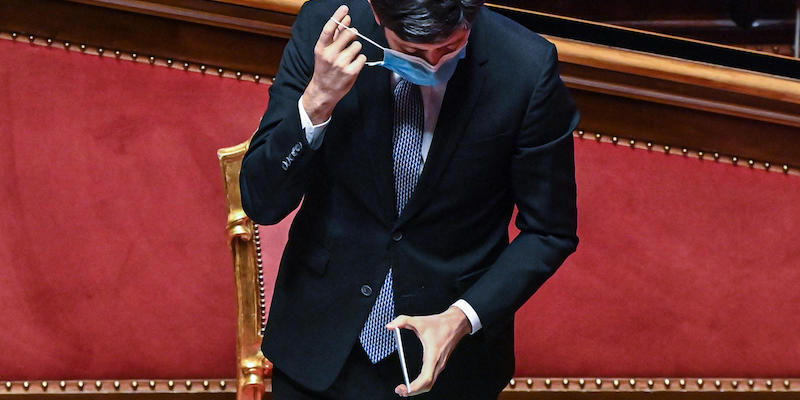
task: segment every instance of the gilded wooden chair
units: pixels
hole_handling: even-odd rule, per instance
[[[238,311],[237,332],[237,399],[260,400],[265,392],[271,392],[271,364],[264,356],[260,349],[263,329],[266,322],[266,301],[258,226],[247,217],[242,208],[239,184],[239,174],[243,158],[249,146],[249,140],[236,146],[219,149],[218,156],[223,175],[228,215],[226,228],[233,256]]]

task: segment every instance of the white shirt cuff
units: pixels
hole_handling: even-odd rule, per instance
[[[472,327],[472,330],[470,334],[473,334],[480,330],[482,326],[479,318],[477,314],[470,304],[463,299],[459,299],[452,305],[460,309],[467,317]]]
[[[303,106],[303,97],[302,95],[298,101],[298,108],[302,127],[306,135],[307,141],[312,149],[317,150],[321,145],[325,130],[331,119],[331,118],[324,122],[317,125],[314,125]]]

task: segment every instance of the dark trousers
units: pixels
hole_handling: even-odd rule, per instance
[[[322,392],[313,392],[303,387],[280,371],[280,366],[276,365],[273,371],[272,391],[274,400],[396,400],[400,398],[394,391],[397,385],[404,383],[399,357],[396,351],[376,364],[372,364],[357,340],[341,372],[331,387]],[[443,385],[434,384],[433,391],[410,398],[416,400],[447,400],[466,399],[497,400],[497,394],[478,396],[478,394],[469,390],[471,382],[462,382],[457,385]],[[416,376],[408,376],[413,381]]]

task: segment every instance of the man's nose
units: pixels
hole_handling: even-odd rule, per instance
[[[440,60],[444,54],[444,51],[438,49],[436,50],[431,50],[426,52],[424,56],[425,60],[432,65],[436,65]]]

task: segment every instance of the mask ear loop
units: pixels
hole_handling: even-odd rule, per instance
[[[364,36],[351,27],[349,27],[331,17],[330,16],[330,20],[334,22],[338,25],[345,29],[350,31],[355,34],[360,38],[377,47],[384,51],[386,50],[384,47],[372,40]],[[366,62],[366,66],[379,66],[383,65],[384,61],[374,61],[370,62]]]

